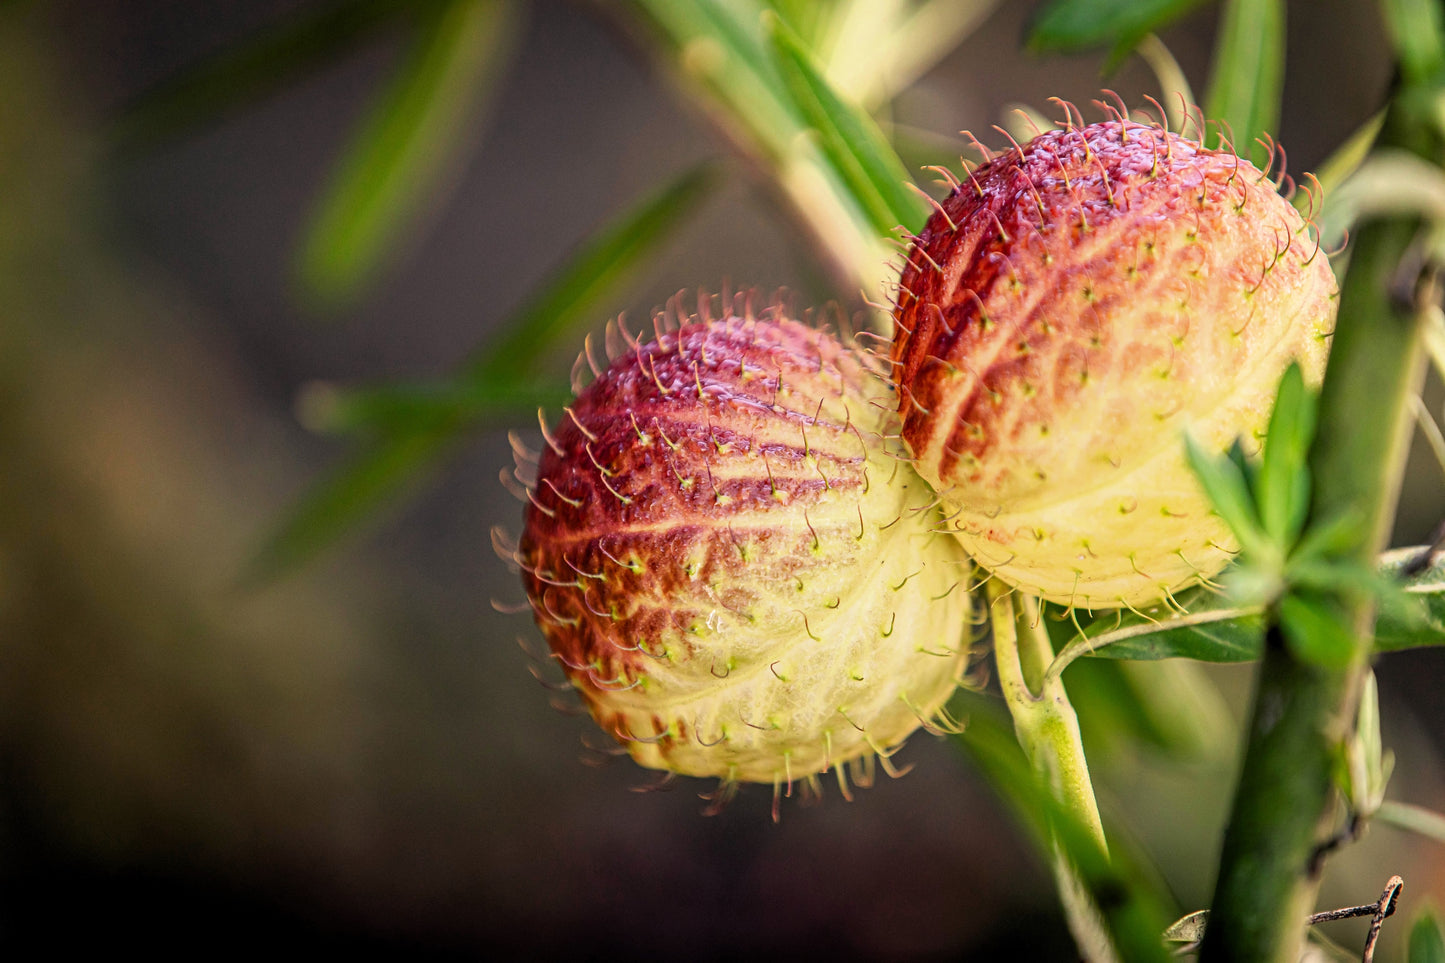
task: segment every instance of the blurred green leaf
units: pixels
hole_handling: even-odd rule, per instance
[[[1441,555],[1422,571],[1403,580],[1404,594],[1417,603],[1413,619],[1400,619],[1389,608],[1382,610],[1376,624],[1375,639],[1377,652],[1425,646],[1445,645],[1445,555]],[[1394,575],[1405,565],[1419,557],[1423,549],[1407,548],[1387,552],[1382,560],[1385,572]]]
[[[870,116],[854,105],[845,104],[826,81],[812,55],[797,34],[775,14],[763,15],[783,76],[796,106],[819,136],[823,153],[852,192],[853,200],[868,216],[877,233],[888,236],[899,224],[912,231],[922,226],[927,204],[904,186],[911,180],[894,150]]]
[[[1445,843],[1445,815],[1416,805],[1387,800],[1381,804],[1375,814],[1375,818],[1398,828],[1419,834],[1438,842]]]
[[[1026,43],[1033,52],[1071,51],[1106,45],[1113,47],[1113,59],[1128,52],[1147,34],[1161,30],[1199,5],[1202,0],[1053,0],[1043,6],[1034,17]]]
[[[372,428],[387,432],[308,494],[263,546],[249,576],[254,580],[272,579],[308,560],[375,513],[380,505],[395,497],[450,449],[462,432],[493,411],[513,411],[518,401],[512,390],[547,390],[545,380],[524,381],[550,349],[573,335],[630,271],[652,254],[665,237],[692,212],[711,181],[710,167],[693,168],[600,232],[555,273],[520,311],[503,324],[500,338],[477,352],[461,374],[438,387],[433,403],[398,405],[369,403],[379,422]],[[344,421],[352,429],[364,428],[365,403]]]
[[[123,109],[115,131],[116,142],[123,148],[138,147],[178,133],[197,123],[217,121],[230,110],[282,89],[285,85],[348,52],[382,28],[396,21],[414,21],[418,15],[428,15],[441,0],[420,0],[410,5],[388,0],[347,0],[293,16],[234,47],[212,56],[145,91]]]
[[[1280,625],[1287,645],[1296,658],[1301,661],[1331,669],[1343,669],[1350,663],[1356,646],[1354,637],[1333,599],[1314,592],[1306,593],[1290,592],[1280,600],[1278,608]]]
[[[1361,691],[1354,733],[1345,743],[1337,767],[1335,782],[1347,801],[1352,815],[1364,819],[1372,818],[1382,804],[1394,762],[1393,754],[1384,748],[1380,723],[1378,687],[1374,672],[1367,669]]]
[[[1102,851],[1091,830],[1043,787],[1015,740],[1010,722],[981,696],[965,692],[957,699],[960,717],[968,717],[968,727],[953,740],[986,777],[990,785],[1013,810],[1044,859],[1051,859],[1055,841],[1067,855],[1078,878],[1099,907],[1108,934],[1123,959],[1131,961],[1169,960],[1160,937],[1169,918],[1167,897],[1152,885],[1149,875],[1134,861],[1126,847],[1116,846],[1111,856]]]
[[[424,20],[400,70],[345,152],[306,229],[296,269],[305,295],[323,308],[351,302],[377,275],[377,270],[400,238],[435,202],[460,165],[464,148],[477,141],[484,102],[511,49],[517,22],[515,5],[509,0],[450,0]]]
[[[952,51],[981,25],[1003,0],[923,0],[917,4],[902,0],[852,0],[825,57],[827,65],[826,75],[835,88],[867,109],[876,109],[913,84]],[[822,48],[815,46],[815,51],[822,55]]]
[[[1315,399],[1305,386],[1300,367],[1292,362],[1280,381],[1268,428],[1264,453],[1256,481],[1256,499],[1265,534],[1278,546],[1293,546],[1309,510],[1310,476],[1307,461],[1308,448],[1314,436],[1315,418]]]
[[[1189,614],[1180,615],[1162,605],[1139,612],[1123,610],[1102,615],[1071,634],[1050,671],[1059,671],[1083,655],[1115,659],[1153,660],[1171,658],[1186,658],[1209,662],[1240,662],[1256,660],[1263,649],[1264,606],[1238,606],[1222,594],[1201,587],[1179,595],[1178,602]],[[1422,548],[1406,548],[1384,553],[1377,578],[1397,580],[1399,593],[1417,604],[1408,613],[1394,606],[1382,607],[1375,625],[1375,651],[1386,652],[1425,646],[1445,645],[1445,556],[1436,560],[1429,568],[1399,581],[1400,568],[1420,555]]]
[[[1445,39],[1443,35],[1439,0],[1383,0],[1386,25],[1401,68],[1408,84],[1419,84],[1427,81],[1445,66]]]
[[[786,21],[799,37],[804,38],[809,47],[815,49],[833,33],[841,16],[845,17],[861,5],[852,0],[836,0],[830,3],[819,3],[814,0],[767,0],[768,6]],[[897,0],[886,0],[883,4],[870,4],[867,6],[897,6]]]
[[[727,111],[726,125],[739,129],[769,157],[775,159],[786,155],[800,123],[769,52],[760,21],[765,7],[755,0],[627,0],[621,4],[654,28],[656,38],[668,49],[670,62],[691,82],[703,86]]]
[[[1215,510],[1229,527],[1246,553],[1264,558],[1270,556],[1267,547],[1269,543],[1262,530],[1246,468],[1240,459],[1224,456],[1216,456],[1202,448],[1192,437],[1186,434],[1185,439],[1187,460]]]
[[[1089,756],[1094,759],[1099,748],[1111,754],[1115,748],[1146,746],[1180,759],[1217,758],[1236,742],[1233,721],[1217,689],[1196,662],[1179,659],[1142,661],[1115,659],[1082,659],[1071,665],[1068,689],[1077,714]]]
[[[627,0],[612,7],[632,15],[622,19],[624,26],[649,28],[647,43],[655,51],[661,64],[679,79],[684,90],[788,200],[791,215],[812,237],[806,251],[827,268],[841,288],[874,292],[887,277],[890,251],[872,219],[810,131],[784,80],[763,25],[764,6],[753,0]],[[869,322],[882,331],[886,326],[884,312],[874,312]]]
[[[1440,377],[1445,380],[1445,312],[1437,306],[1427,312],[1422,332],[1425,350]]]
[[[590,238],[501,329],[501,335],[472,355],[464,369],[463,382],[536,371],[538,364],[555,346],[573,341],[585,326],[595,323],[599,305],[614,293],[628,274],[655,252],[664,239],[694,213],[701,199],[716,180],[716,167],[705,163],[689,169]]]
[[[1285,0],[1226,0],[1218,32],[1205,108],[1208,117],[1226,123],[1233,139],[1236,152],[1262,168],[1273,153],[1254,141],[1276,132],[1280,114],[1285,52]]]
[[[1445,930],[1437,913],[1431,907],[1418,914],[1410,929],[1407,959],[1408,963],[1445,963]]]
[[[272,580],[314,556],[363,519],[371,515],[380,502],[396,496],[408,483],[417,481],[421,470],[434,462],[452,440],[455,426],[444,426],[390,439],[370,447],[303,498],[261,549],[242,579],[251,584]]]
[[[1437,223],[1445,223],[1445,174],[1440,167],[1406,151],[1383,149],[1371,153],[1330,197],[1321,217],[1321,235],[1325,244],[1339,244],[1347,229],[1352,229],[1363,221],[1392,216],[1416,216]]]
[[[1150,33],[1140,40],[1134,51],[1149,65],[1159,83],[1162,106],[1166,112],[1167,124],[1171,129],[1182,130],[1188,121],[1185,109],[1196,102],[1189,81],[1172,53],[1157,35]]]
[[[540,407],[560,406],[571,399],[571,389],[564,379],[500,378],[489,380],[448,381],[346,388],[329,385],[311,385],[297,402],[298,416],[305,427],[320,434],[410,434],[459,421],[466,422],[489,416],[513,416],[533,413]]]
[[[1384,112],[1380,111],[1359,127],[1323,161],[1315,172],[1320,187],[1332,204],[1335,190],[1365,162],[1379,134],[1384,118]],[[1291,202],[1302,211],[1318,215],[1321,210],[1321,199],[1318,191],[1299,190]]]

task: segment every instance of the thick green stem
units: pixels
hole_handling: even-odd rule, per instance
[[[1060,678],[1045,676],[1054,654],[1036,599],[1023,595],[1016,611],[1013,590],[994,579],[989,581],[988,591],[998,675],[1021,747],[1055,798],[1062,804],[1066,813],[1087,831],[1101,852],[1107,853],[1106,840],[1081,741],[1077,718]],[[1063,848],[1055,844],[1054,875],[1071,932],[1084,958],[1092,963],[1109,963],[1118,959],[1101,913]]]
[[[1244,762],[1224,842],[1210,920],[1201,951],[1201,961],[1297,961],[1307,917],[1317,894],[1324,841],[1328,838],[1335,810],[1332,767],[1348,733],[1373,636],[1374,600],[1359,594],[1330,600],[1341,622],[1353,628],[1358,646],[1347,669],[1327,669],[1299,662],[1284,647],[1278,628],[1271,628],[1259,673]],[[1360,230],[1342,289],[1339,315],[1320,405],[1319,430],[1309,458],[1314,481],[1312,519],[1332,519],[1349,512],[1363,522],[1348,554],[1370,565],[1388,536],[1405,455],[1410,398],[1418,375],[1418,313],[1413,305],[1420,264],[1413,252],[1420,225],[1413,218],[1375,221]],[[1438,160],[1440,146],[1409,97],[1401,97],[1391,109],[1381,141]]]

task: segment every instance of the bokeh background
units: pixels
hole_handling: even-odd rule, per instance
[[[357,301],[323,311],[297,289],[297,241],[344,147],[404,52],[405,32],[387,29],[264,97],[139,144],[117,137],[137,97],[207,57],[325,4],[300,0],[58,0],[0,3],[0,946],[226,954],[268,949],[381,951],[423,957],[603,958],[1070,959],[1046,868],[985,784],[950,744],[920,734],[899,757],[914,770],[845,802],[833,794],[812,808],[789,802],[774,826],[766,788],[745,791],[719,816],[703,818],[702,782],[641,794],[655,780],[625,760],[599,766],[589,722],[553,710],[516,638],[538,642],[526,616],[498,612],[523,594],[490,545],[493,525],[518,529],[522,511],[496,479],[511,457],[502,422],[476,431],[446,466],[362,530],[287,576],[257,584],[242,576],[289,507],[350,450],[348,441],[307,431],[296,410],[314,386],[437,377],[478,346],[594,231],[671,175],[730,148],[607,2],[518,2],[514,44],[488,101],[471,116],[470,145],[450,184]],[[1250,669],[1211,669],[1188,751],[1169,751],[1110,729],[1107,697],[1085,714],[1104,805],[1153,856],[1184,911],[1207,904]],[[957,167],[957,130],[988,131],[1017,102],[1048,112],[1050,95],[1087,103],[1107,84],[1135,104],[1158,83],[1137,57],[1101,81],[1102,55],[1038,57],[1021,52],[1031,4],[1006,2],[890,107],[896,123],[935,136],[936,162]],[[644,319],[680,287],[787,286],[805,303],[860,306],[822,270],[779,201],[743,163],[732,163],[707,201],[601,313]],[[1282,139],[1296,173],[1317,165],[1379,106],[1390,74],[1375,5],[1347,0],[1291,2]],[[1380,666],[1386,737],[1399,756],[1392,796],[1441,807],[1445,661],[1438,650],[1394,654]],[[1405,909],[1445,896],[1442,849],[1379,827],[1333,863],[1324,904],[1371,902],[1392,872],[1406,877]],[[1440,468],[1416,445],[1395,542],[1419,544],[1445,511]],[[1217,12],[1207,3],[1162,36],[1199,89],[1208,67]],[[1175,667],[1131,668],[1135,689],[1161,694]]]

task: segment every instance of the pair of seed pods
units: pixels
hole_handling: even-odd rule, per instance
[[[976,168],[937,208],[903,263],[887,357],[785,316],[724,302],[722,318],[675,319],[647,343],[630,340],[547,434],[516,556],[536,619],[554,655],[598,722],[642,765],[692,776],[779,783],[886,756],[917,727],[937,723],[969,660],[971,575],[975,567],[1045,600],[1091,609],[1152,604],[1220,571],[1235,546],[1184,464],[1182,432],[1219,451],[1240,437],[1259,446],[1279,377],[1293,359],[1318,382],[1332,332],[1337,286],[1308,224],[1249,162],[1155,127],[1119,120],[1049,132]]]

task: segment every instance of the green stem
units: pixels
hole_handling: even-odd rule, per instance
[[[1331,833],[1336,808],[1331,768],[1347,737],[1372,643],[1375,602],[1363,594],[1329,600],[1340,622],[1352,628],[1358,644],[1347,668],[1327,669],[1299,662],[1285,649],[1278,627],[1270,628],[1258,678],[1245,757],[1225,837],[1211,915],[1201,951],[1201,961],[1296,961],[1320,880],[1322,844]],[[1412,306],[1418,261],[1411,270],[1411,253],[1421,225],[1410,217],[1370,222],[1359,232],[1342,292],[1332,351],[1320,402],[1319,430],[1310,454],[1313,487],[1312,520],[1328,520],[1349,512],[1366,522],[1346,554],[1368,565],[1387,540],[1404,462],[1410,399],[1419,373],[1419,312]],[[1382,132],[1382,145],[1407,148],[1438,161],[1441,146],[1423,117],[1423,98],[1402,96],[1392,105]]]
[[[998,678],[1014,723],[1016,736],[1031,764],[1069,816],[1086,829],[1101,853],[1107,853],[1107,844],[1081,740],[1077,717],[1060,678],[1045,675],[1054,655],[1036,598],[1024,594],[1016,610],[1014,589],[990,579],[988,591]],[[1091,963],[1110,963],[1119,959],[1102,916],[1075,866],[1056,840],[1053,871],[1069,927],[1083,957]]]

